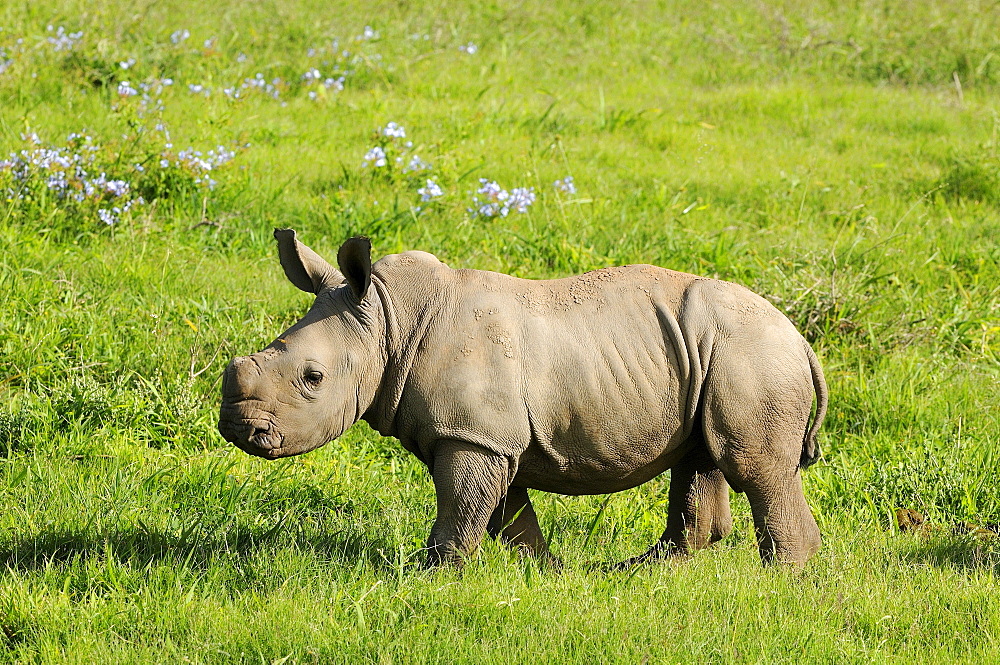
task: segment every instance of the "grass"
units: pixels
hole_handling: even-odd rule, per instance
[[[119,201],[104,193],[78,202],[58,198],[41,175],[22,181],[0,168],[0,482],[0,662],[533,662],[544,661],[989,662],[1000,653],[1000,542],[954,532],[952,524],[1000,522],[997,391],[1000,386],[1000,14],[982,2],[730,3],[448,3],[229,3],[209,13],[192,1],[52,1],[0,7],[0,155],[34,148],[20,135],[35,132],[44,146],[64,146],[71,131],[94,137],[93,172],[127,180],[145,200],[108,227],[97,215]],[[741,282],[768,296],[794,320],[823,360],[833,399],[822,439],[823,460],[805,474],[806,493],[825,537],[824,548],[803,572],[759,568],[745,498],[733,495],[737,531],[719,546],[682,561],[616,574],[605,565],[643,551],[665,522],[665,479],[610,497],[533,496],[543,526],[566,566],[560,574],[487,543],[462,574],[418,567],[434,504],[431,482],[418,462],[362,425],[309,456],[267,464],[226,445],[215,431],[221,370],[232,356],[258,350],[303,313],[309,300],[284,281],[269,231],[289,225],[328,258],[349,234],[367,233],[379,255],[406,249],[430,250],[450,264],[543,278],[628,262],[651,263]],[[538,198],[526,213],[488,219],[468,214],[480,177],[534,189]],[[375,142],[433,164],[430,172],[360,166]],[[236,151],[208,188],[181,149]],[[919,509],[937,527],[922,536],[897,531],[895,509]],[[253,86],[233,100],[223,92],[260,72],[278,88],[278,99]],[[85,33],[71,50],[54,50],[47,25]],[[300,77],[310,68],[345,75],[342,92]],[[374,133],[391,120],[405,126],[412,149]],[[172,80],[146,102],[117,89]],[[416,192],[431,177],[445,195],[425,203]],[[559,192],[551,184],[569,174],[578,192]],[[358,41],[367,24],[379,36]]]

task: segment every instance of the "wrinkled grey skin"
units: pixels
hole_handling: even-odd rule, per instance
[[[429,467],[437,493],[437,515],[429,539],[430,563],[459,562],[489,534],[547,557],[548,550],[526,489],[573,495],[608,493],[635,487],[671,469],[667,526],[657,545],[627,563],[704,548],[731,532],[728,487],[748,494],[762,560],[803,564],[820,546],[820,534],[802,493],[801,470],[817,458],[816,436],[827,407],[827,389],[815,355],[787,318],[765,300],[741,286],[646,265],[608,268],[565,279],[533,281],[485,271],[452,269],[428,253],[413,251],[387,256],[371,266],[369,240],[349,239],[338,252],[339,271],[297,240],[293,230],[275,230],[282,267],[294,285],[317,296],[307,315],[260,353],[234,359],[225,371],[219,430],[225,438],[248,453],[269,459],[305,453],[335,438],[360,418],[384,435],[394,437]],[[814,393],[818,402],[814,419],[809,423]]]

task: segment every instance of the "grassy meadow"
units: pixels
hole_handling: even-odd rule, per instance
[[[278,0],[208,4],[187,0],[43,0],[0,5],[0,647],[0,663],[767,662],[989,662],[1000,660],[1000,539],[974,530],[1000,522],[1000,409],[1000,6],[986,1],[724,2],[333,2]],[[227,445],[215,430],[222,370],[231,357],[259,350],[305,312],[311,300],[284,279],[270,231],[287,226],[329,260],[350,234],[370,235],[377,256],[407,249],[429,250],[451,265],[546,279],[615,264],[648,263],[740,282],[773,300],[798,325],[824,364],[832,397],[819,462],[804,474],[806,493],[824,535],[824,547],[803,571],[760,567],[745,497],[732,495],[736,532],[717,546],[683,560],[612,573],[606,565],[646,550],[665,526],[667,476],[616,496],[531,495],[563,569],[557,573],[488,541],[462,573],[419,567],[435,504],[430,477],[414,458],[361,424],[314,454],[267,463]],[[901,507],[922,512],[930,527],[901,533],[894,514]],[[503,216],[492,182],[519,200]]]

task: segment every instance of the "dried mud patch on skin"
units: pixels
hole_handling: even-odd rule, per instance
[[[773,312],[758,304],[751,302],[744,302],[737,304],[729,304],[725,305],[726,308],[736,312],[739,316],[740,323],[745,325],[766,317]]]
[[[515,294],[517,300],[530,311],[537,313],[544,313],[548,311],[566,311],[575,305],[581,305],[587,302],[596,302],[599,307],[607,303],[598,284],[614,282],[625,268],[603,268],[574,277],[568,286],[562,285],[555,287],[540,288]]]
[[[486,337],[493,343],[502,346],[504,350],[504,356],[508,358],[513,358],[513,347],[510,333],[503,328],[500,324],[494,323],[490,323],[486,328]]]

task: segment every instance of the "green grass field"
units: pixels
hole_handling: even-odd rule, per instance
[[[213,5],[186,0],[42,0],[0,6],[0,270],[0,661],[105,663],[482,662],[989,662],[1000,660],[1000,540],[963,533],[962,525],[1000,523],[1000,409],[1000,9],[995,2],[635,2],[339,3],[281,0]],[[295,227],[305,242],[330,259],[348,235],[368,234],[378,256],[410,248],[431,251],[450,264],[544,279],[615,264],[648,263],[740,282],[768,297],[796,322],[824,363],[832,397],[820,462],[805,473],[806,494],[824,534],[824,548],[803,571],[759,567],[747,500],[734,494],[735,533],[718,546],[684,560],[613,573],[605,565],[646,550],[664,528],[667,478],[609,497],[532,496],[564,571],[555,572],[488,542],[462,573],[419,567],[434,505],[431,478],[415,459],[362,424],[311,455],[266,464],[226,444],[215,430],[222,370],[231,357],[259,350],[306,311],[311,300],[284,280],[271,235],[272,227]],[[534,192],[535,202],[505,216],[474,214],[481,178]],[[917,509],[934,525],[923,534],[901,533],[894,520],[898,508]],[[405,138],[379,134],[391,121],[405,128]]]

